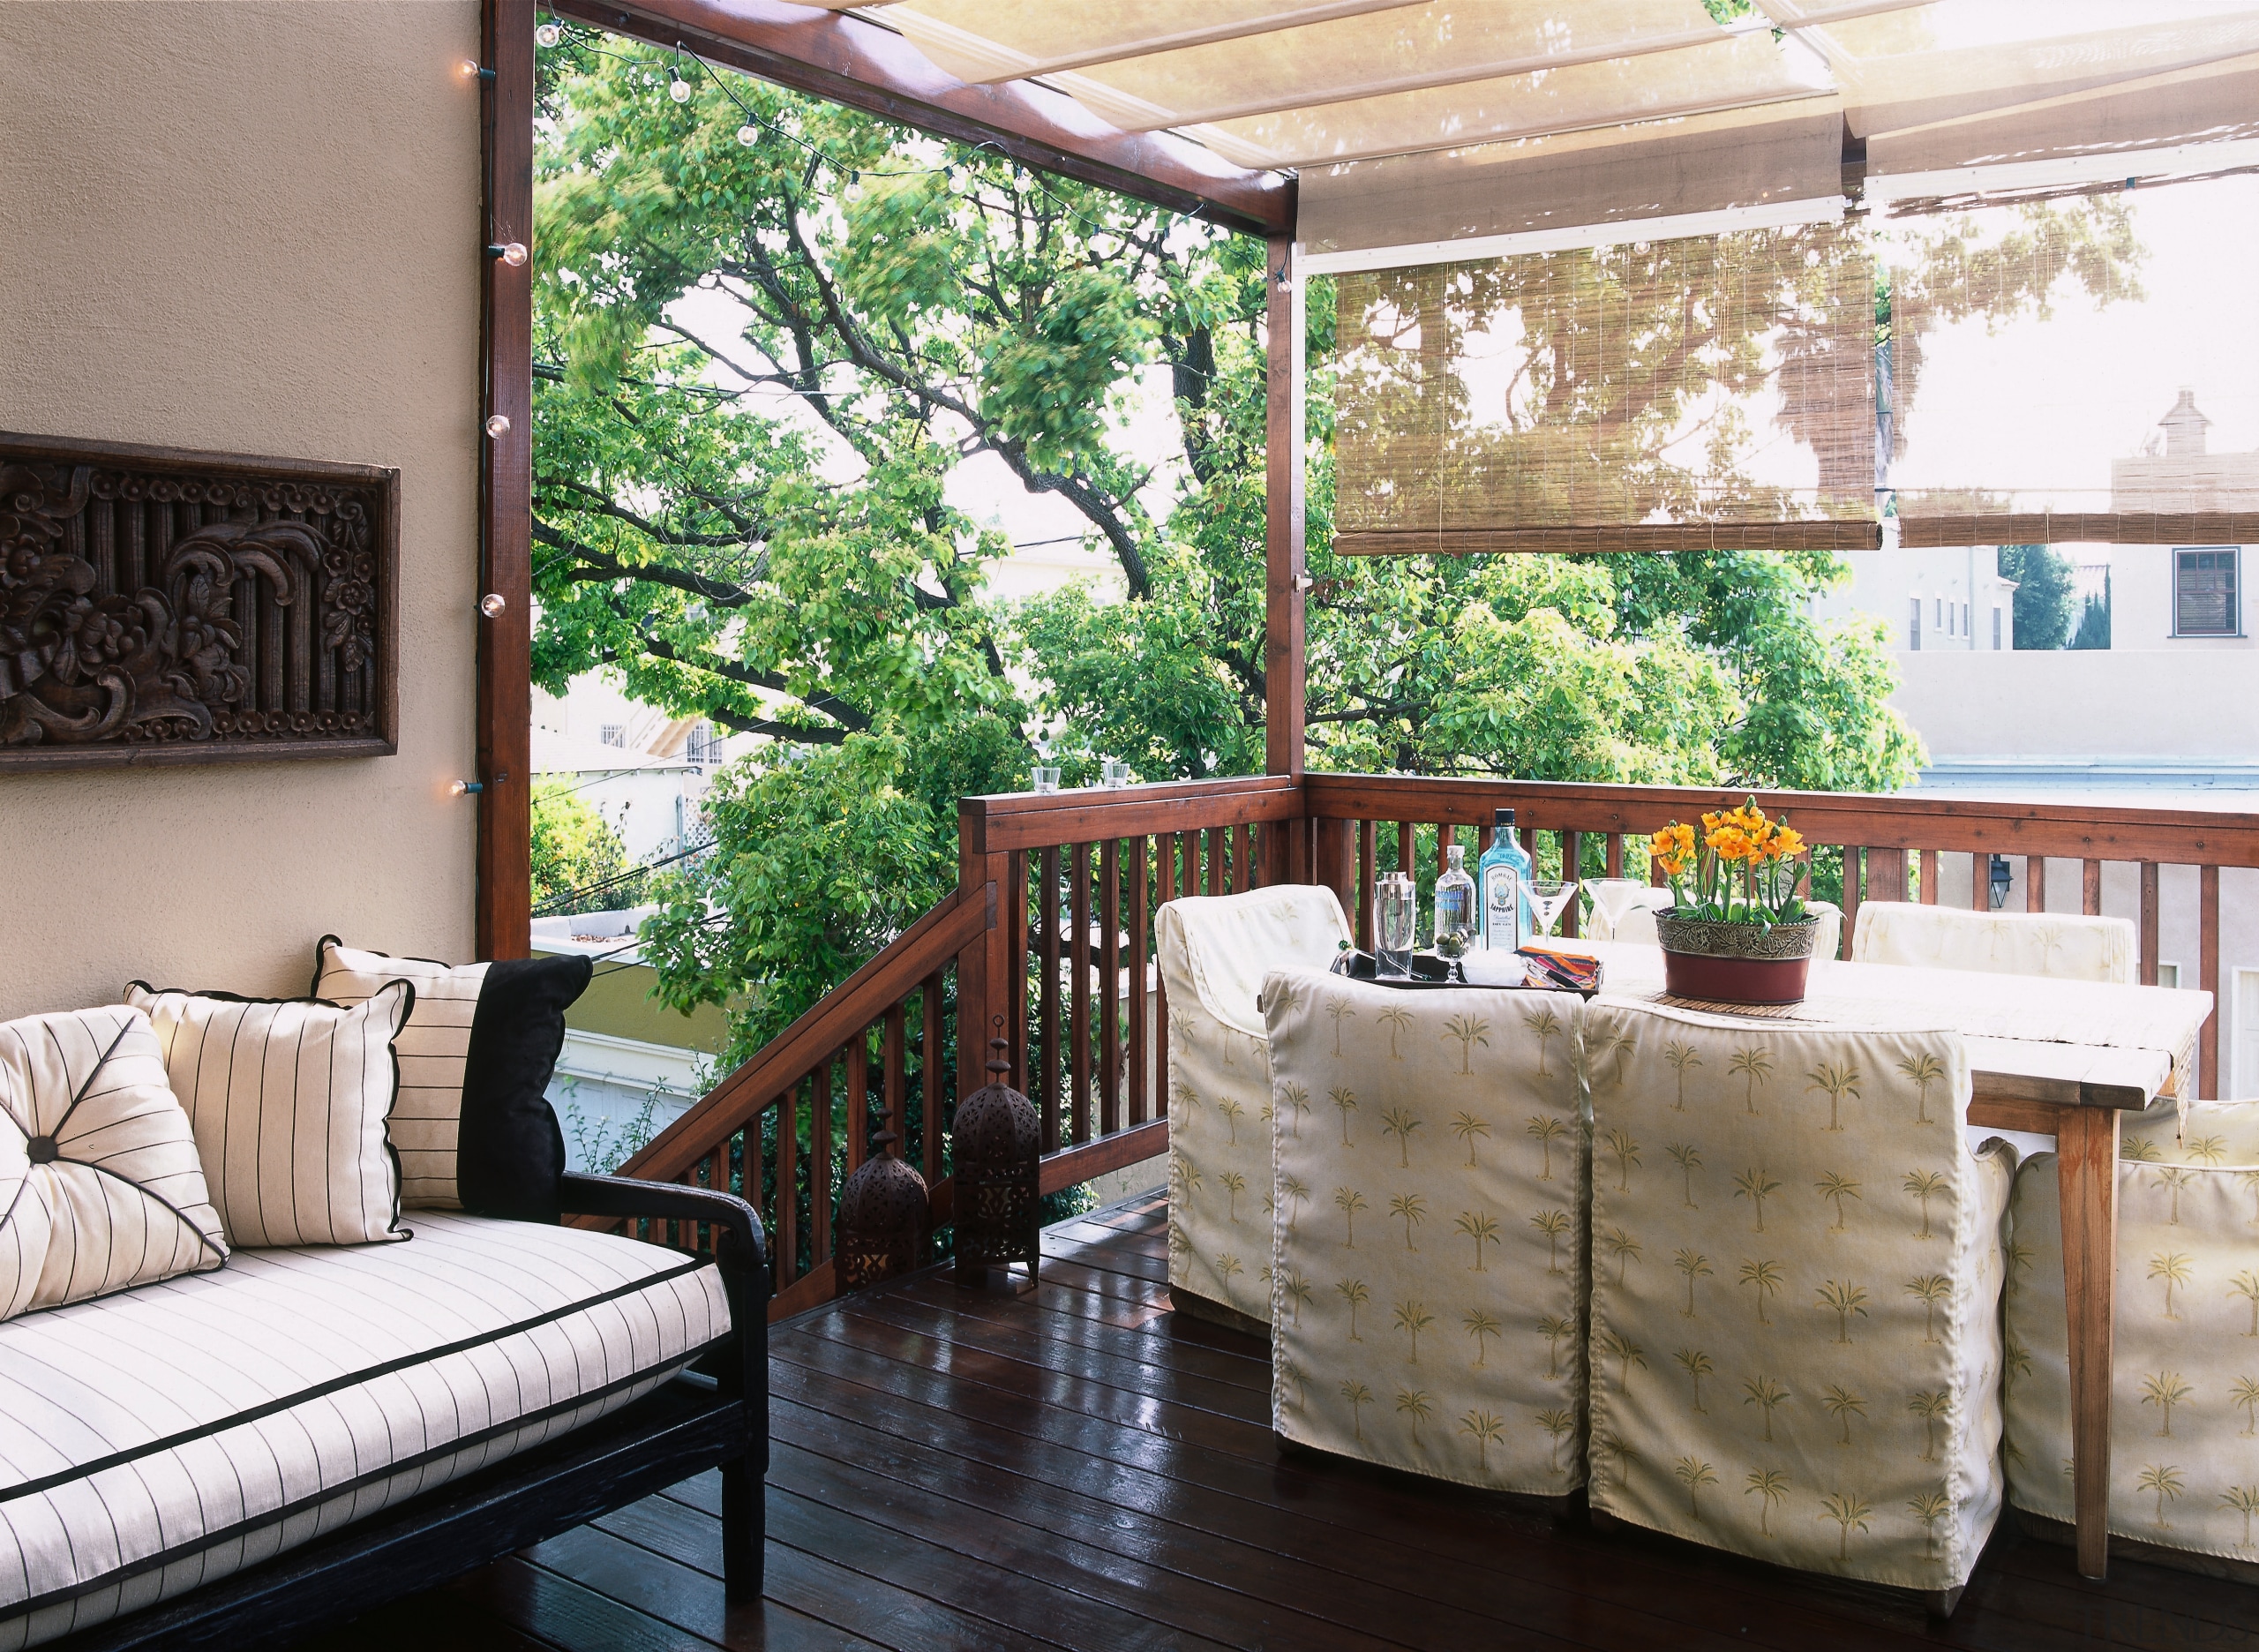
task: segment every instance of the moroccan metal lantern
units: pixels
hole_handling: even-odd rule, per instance
[[[842,1291],[859,1290],[922,1265],[929,1208],[927,1186],[916,1170],[890,1150],[897,1138],[892,1130],[882,1129],[869,1138],[874,1153],[846,1181],[842,1198],[837,1277]]]
[[[1008,1085],[1007,1040],[999,1036],[991,1040],[990,1083],[959,1104],[953,1130],[953,1157],[956,1278],[960,1286],[985,1283],[987,1269],[1026,1264],[1028,1287],[1036,1281],[1039,1265],[1041,1124],[1038,1112],[1027,1097]]]

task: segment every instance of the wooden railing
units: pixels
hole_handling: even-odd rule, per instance
[[[1475,857],[1490,845],[1494,810],[1514,807],[1517,830],[1543,871],[1573,867],[1577,876],[1647,875],[1646,833],[1719,806],[1719,790],[1312,774],[967,799],[961,804],[959,887],[630,1160],[622,1174],[733,1190],[754,1204],[769,1225],[780,1317],[831,1298],[838,1194],[882,1123],[927,1177],[936,1226],[952,1211],[946,1134],[954,1102],[985,1083],[988,1038],[1001,1025],[1012,1064],[1010,1079],[1041,1111],[1047,1194],[1151,1159],[1167,1149],[1167,999],[1153,961],[1153,915],[1170,898],[1293,882],[1332,885],[1369,944],[1371,889],[1380,872],[1407,868],[1430,881],[1455,840]],[[2077,877],[2081,911],[2103,910],[2105,869],[2116,864],[2136,904],[2142,980],[2157,981],[2166,865],[2195,867],[2198,983],[2218,997],[2221,868],[2259,867],[2259,816],[1827,793],[1758,792],[1821,851],[1822,893],[1841,895],[1848,936],[1865,900],[1941,898],[1950,857],[1968,857],[1970,904],[1987,905],[1990,857],[2008,856],[2027,910],[2045,909],[2051,877]],[[2219,1093],[2218,1010],[2200,1039],[2199,1092]]]

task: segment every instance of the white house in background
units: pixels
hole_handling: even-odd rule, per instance
[[[532,761],[537,777],[562,778],[619,834],[630,861],[642,863],[664,858],[699,841],[703,796],[714,769],[759,743],[761,737],[732,735],[705,720],[677,717],[627,699],[613,673],[600,670],[575,678],[561,698],[536,690],[533,703]]]
[[[1871,612],[1889,625],[1903,685],[1892,702],[1921,734],[1932,755],[1914,792],[2158,809],[2259,810],[2259,653],[2240,545],[2058,546],[2080,569],[2080,585],[2098,591],[2106,566],[2113,616],[2110,650],[2015,651],[2012,613],[2003,612],[1996,646],[1991,608],[2011,609],[2014,585],[1998,577],[1993,549],[1853,553],[1854,580],[1822,612]],[[2144,453],[2113,462],[2114,509],[2259,511],[2259,454],[2205,453],[2205,417],[2185,390]],[[2221,874],[2220,995],[2223,1086],[2230,1094],[2259,1095],[2259,870],[2227,867]],[[2160,981],[2198,986],[2197,868],[2166,867],[2160,871]],[[2131,919],[2138,915],[2138,871],[2131,865],[2106,866],[2102,910]],[[2082,890],[2078,861],[2050,864],[2049,908],[2076,912]],[[1968,905],[1974,868],[1968,855],[1948,855],[1941,865],[1941,899]],[[2021,912],[2026,903],[2023,863],[2009,859],[2004,906]]]

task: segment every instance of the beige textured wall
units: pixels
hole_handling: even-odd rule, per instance
[[[0,17],[0,429],[390,465],[402,470],[400,754],[390,758],[0,776],[0,1018],[109,1001],[127,978],[267,995],[305,991],[315,940],[325,929],[386,950],[465,957],[472,946],[474,816],[447,786],[470,770],[474,747],[479,198],[478,94],[457,66],[478,48],[477,0],[4,0]]]

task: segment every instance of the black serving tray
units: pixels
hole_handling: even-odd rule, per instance
[[[1505,992],[1572,989],[1565,987],[1537,987],[1526,982],[1512,984],[1472,982],[1467,980],[1459,962],[1430,953],[1415,952],[1410,959],[1411,977],[1379,977],[1377,957],[1365,951],[1346,949],[1337,953],[1329,972],[1348,979],[1397,990],[1422,991],[1445,988],[1469,988]],[[1597,995],[1598,985],[1589,989],[1574,989],[1588,999]]]

